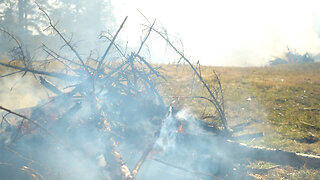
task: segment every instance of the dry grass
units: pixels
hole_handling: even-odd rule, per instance
[[[306,64],[296,64],[282,65],[267,67],[252,67],[248,68],[228,67],[216,67],[214,68],[220,75],[225,94],[226,106],[226,112],[228,119],[230,126],[248,122],[252,125],[246,127],[243,131],[236,133],[240,135],[256,132],[263,132],[264,138],[242,141],[252,145],[258,145],[290,151],[311,154],[320,155],[320,63],[308,63]],[[192,73],[189,68],[183,65],[177,67],[173,65],[169,65],[164,67],[168,80],[166,83],[166,88],[165,93],[177,96],[188,96],[205,93],[198,81],[193,78]],[[276,167],[278,168],[268,170],[266,174],[251,174],[255,179],[320,179],[320,171],[307,169],[294,169],[286,167]],[[180,99],[179,106],[186,106],[200,117],[203,112],[205,108],[207,113],[211,113],[215,110],[206,103],[194,100]],[[201,67],[203,76],[209,84],[213,84],[213,78],[212,67]]]

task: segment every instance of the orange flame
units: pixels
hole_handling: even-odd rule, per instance
[[[180,133],[184,133],[183,124],[184,123],[180,123],[180,125],[178,129],[179,134]]]

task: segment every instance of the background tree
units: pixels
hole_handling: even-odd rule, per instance
[[[98,36],[102,31],[109,30],[114,30],[114,18],[112,14],[112,10],[111,1],[95,0],[90,1],[88,0],[57,0],[53,2],[49,2],[45,0],[38,0],[39,5],[51,16],[56,25],[67,38],[71,39],[75,43],[81,44],[85,43],[85,48],[79,49],[80,53],[89,54],[88,49],[95,49],[100,46],[98,43]],[[3,0],[0,4],[0,27],[4,28],[14,35],[20,40],[24,47],[28,48],[32,52],[44,43],[53,48],[57,48],[62,45],[60,39],[55,36],[55,34],[49,31],[44,31],[48,25],[48,23],[42,12],[39,11],[37,6],[32,0]],[[1,43],[0,48],[0,53],[8,52],[12,45],[10,43]],[[8,38],[6,38],[4,34],[0,34],[0,42],[8,42]]]

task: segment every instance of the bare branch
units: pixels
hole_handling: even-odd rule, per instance
[[[174,50],[177,53],[181,56],[181,58],[185,60],[185,62],[187,62],[194,72],[199,79],[207,90],[213,100],[213,104],[217,110],[223,125],[226,132],[230,131],[229,130],[226,119],[225,113],[216,97],[212,92],[207,84],[197,70],[192,64],[190,60],[185,57],[171,42],[171,41],[160,32],[157,30],[153,28],[153,32],[154,31],[166,41]]]
[[[156,20],[155,19],[152,25],[151,25],[145,37],[141,43],[139,48],[136,54],[138,55],[140,52],[144,44],[148,38],[152,30],[154,25],[155,25]]]
[[[223,93],[224,95],[223,91],[220,79],[218,75],[214,69],[213,72],[215,76],[216,80],[217,79],[219,87],[221,98],[221,106],[224,111],[224,97]]]
[[[22,46],[22,45],[18,39],[16,37],[6,30],[0,27],[0,31],[2,31],[12,38],[16,43],[17,44],[19,49],[20,49],[20,53],[21,53],[23,58],[25,58],[24,52]]]
[[[49,22],[50,25],[54,30],[60,37],[71,50],[77,57],[80,61],[83,67],[86,71],[89,77],[91,76],[91,75],[88,69],[86,64],[84,62],[80,55],[76,50],[70,43],[71,42],[66,40],[66,39],[56,27],[55,24],[54,26],[50,17],[45,10],[40,7],[41,6],[37,4],[38,7],[40,11],[42,11],[47,18]]]
[[[116,44],[114,42],[114,45],[120,54],[124,57],[125,57],[126,50],[125,52],[122,52],[121,48]],[[112,39],[105,35],[100,35],[99,38],[102,39],[100,38],[105,38],[111,42],[112,42],[113,38],[112,36]]]
[[[3,75],[0,76],[0,78],[2,78],[13,75],[24,71],[20,70],[15,72],[14,72]]]
[[[39,74],[48,76],[53,77],[64,80],[70,81],[74,81],[79,80],[79,77],[65,74],[62,73],[52,72],[41,71],[28,69],[29,68],[24,68],[0,62],[0,65],[15,69],[22,70],[20,71],[30,72],[35,74]]]
[[[6,30],[0,27],[0,31],[3,31],[5,33],[15,41],[17,45],[20,52],[18,54],[20,55],[21,53],[21,57],[18,57],[20,61],[21,59],[23,63],[25,67],[25,68],[29,68],[29,70],[31,66],[30,61],[31,63],[30,59],[29,59],[26,57],[24,52],[23,49],[21,42],[16,37]],[[24,77],[26,75],[27,71],[25,71],[25,73],[20,77]],[[34,77],[36,76],[33,73]],[[27,62],[28,60],[28,64]]]
[[[123,27],[125,22],[126,22],[126,21],[128,17],[127,15],[124,20],[120,26],[118,30],[110,43],[104,54],[101,58],[97,67],[97,71],[100,71],[101,66],[103,62],[104,61],[106,56],[114,43],[114,42],[117,37],[117,36]],[[99,72],[98,75],[100,74]]]

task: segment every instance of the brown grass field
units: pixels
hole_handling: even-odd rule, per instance
[[[257,132],[263,132],[264,137],[243,141],[239,141],[251,145],[257,145],[284,150],[309,154],[320,155],[320,63],[310,63],[308,64],[293,64],[264,67],[203,67],[201,69],[203,77],[209,84],[213,84],[213,68],[220,76],[224,92],[227,119],[230,126],[242,123],[251,123],[245,129],[237,134],[247,134]],[[167,78],[165,93],[175,96],[193,96],[197,94],[205,94],[201,84],[194,78],[190,69],[186,66],[179,66],[169,65],[164,67]],[[320,179],[320,170],[304,169],[295,169],[289,166],[285,167],[265,162],[253,162],[250,166],[253,171],[248,173],[256,179]],[[186,106],[195,113],[198,117],[205,113],[209,113],[214,109],[202,101],[181,99],[179,106]]]

